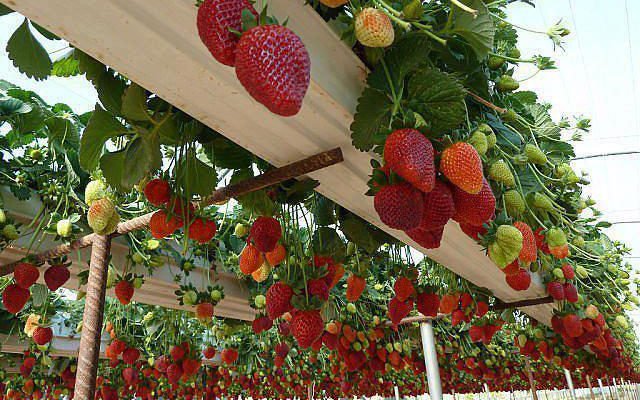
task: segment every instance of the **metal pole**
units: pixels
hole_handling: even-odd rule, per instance
[[[429,392],[431,400],[442,400],[442,390],[435,344],[435,339],[432,322],[430,320],[421,323],[420,327],[423,349],[429,389]]]
[[[602,400],[606,400],[606,397],[604,388],[602,383],[602,379],[598,378],[598,382],[600,389],[601,397],[604,399]]]
[[[594,400],[595,400],[595,394],[592,385],[590,377],[591,376],[587,374],[586,376],[586,380],[590,393],[591,399]]]
[[[395,387],[394,385],[394,391],[395,399],[398,400],[400,399],[399,392],[397,384]]]
[[[617,400],[621,400],[620,397],[619,390],[618,386],[616,382],[616,378],[614,376],[613,380],[614,392],[615,390],[616,398]]]
[[[569,390],[570,397],[574,400],[576,399],[576,396],[574,387],[571,375],[569,370],[563,367],[565,376]]]
[[[96,235],[92,245],[90,264],[83,317],[83,328],[81,333],[75,387],[75,398],[82,400],[93,399],[95,395],[96,381],[103,320],[109,255],[111,246],[111,240],[108,236]]]
[[[491,400],[491,397],[488,385],[485,381],[485,383],[483,383],[485,391],[487,398],[487,400]]]
[[[533,400],[538,400],[537,392],[536,387],[535,381],[533,375],[531,366],[530,361],[528,357],[525,357],[525,365],[530,386],[531,393],[533,398]]]

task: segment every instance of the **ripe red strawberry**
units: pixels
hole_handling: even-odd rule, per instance
[[[418,227],[424,230],[435,230],[444,226],[455,214],[455,206],[452,191],[446,183],[437,180],[432,191],[424,195],[424,211],[420,226]]]
[[[520,268],[518,272],[514,274],[508,275],[505,276],[505,280],[510,287],[517,291],[523,291],[528,289],[531,283],[531,275],[527,270]]]
[[[416,302],[416,307],[418,311],[425,316],[430,317],[436,317],[440,306],[440,299],[438,295],[434,293],[423,292],[423,293],[418,294]]]
[[[50,266],[45,272],[44,277],[45,282],[50,291],[54,291],[63,286],[67,282],[70,277],[70,271],[64,264],[60,264]]]
[[[201,360],[189,359],[185,359],[182,364],[183,372],[183,380],[187,380],[197,372],[201,365]]]
[[[276,282],[267,290],[266,297],[266,307],[267,315],[273,320],[281,316],[286,312],[291,311],[291,299],[293,295],[293,290],[289,286],[282,282]]]
[[[231,30],[238,32],[242,30],[242,10],[247,9],[257,17],[257,13],[254,8],[251,2],[247,0],[206,0],[199,6],[197,17],[197,26],[200,38],[213,56],[217,61],[229,66],[235,66],[236,49],[239,40],[238,36]]]
[[[239,258],[239,267],[242,273],[246,275],[252,274],[260,268],[264,262],[264,258],[261,252],[252,244],[248,243],[242,251]]]
[[[135,348],[129,347],[124,350],[122,354],[122,358],[125,364],[132,365],[139,359],[140,355],[140,351]]]
[[[145,185],[144,190],[144,194],[148,201],[154,206],[159,207],[169,202],[171,195],[171,189],[169,183],[165,180],[157,178],[150,181]]]
[[[469,328],[469,332],[470,340],[473,342],[482,342],[485,334],[485,330],[483,326],[479,326],[473,325]]]
[[[495,198],[491,189],[487,181],[483,179],[481,189],[475,194],[471,194],[454,186],[452,188],[453,197],[455,205],[456,212],[453,219],[459,222],[463,222],[475,226],[481,226],[492,218],[495,211]]]
[[[317,279],[313,279],[309,280],[307,285],[309,296],[316,296],[322,300],[327,301],[329,297],[329,288],[326,282],[322,277]]]
[[[3,304],[7,311],[13,314],[17,314],[24,306],[30,297],[30,292],[29,290],[19,286],[16,284],[11,284],[6,287],[3,293],[2,298]]]
[[[174,345],[170,350],[170,354],[172,359],[177,362],[182,360],[186,354],[186,352],[185,348],[180,345]]]
[[[275,249],[277,243],[281,236],[282,232],[280,223],[274,217],[259,216],[254,222],[251,227],[249,237],[253,242],[256,248],[263,253],[268,253]]]
[[[203,302],[196,305],[195,314],[197,319],[204,322],[209,321],[213,318],[214,312],[214,307],[212,303],[208,302]]]
[[[188,237],[202,244],[207,243],[212,240],[216,233],[217,227],[215,221],[207,219],[201,218],[195,218],[191,224],[188,229]]]
[[[212,346],[207,346],[203,351],[203,356],[207,359],[212,359],[216,354],[216,348]]]
[[[173,363],[167,368],[166,373],[168,381],[172,384],[177,384],[181,378],[183,374],[183,370],[180,364],[178,363]]]
[[[440,163],[440,170],[451,183],[460,189],[471,194],[477,194],[482,189],[484,179],[482,161],[477,151],[472,145],[462,142],[456,142],[442,152]]]
[[[350,302],[354,302],[358,300],[362,294],[366,286],[366,281],[363,277],[353,274],[352,274],[347,278],[346,299]]]
[[[14,269],[14,279],[16,284],[21,287],[25,289],[29,289],[38,279],[40,274],[38,268],[34,265],[30,263],[25,262],[21,262],[16,265]]]
[[[122,354],[127,347],[126,343],[123,341],[118,339],[114,339],[111,344],[112,348],[113,348],[114,354],[118,355]]]
[[[415,294],[415,289],[411,280],[405,277],[399,277],[394,284],[394,289],[395,295],[399,301],[404,301],[411,297]]]
[[[159,239],[164,238],[174,233],[182,224],[182,223],[177,217],[173,216],[169,216],[165,210],[157,210],[151,217],[149,224],[149,228],[153,237]]]
[[[391,228],[403,230],[410,230],[418,227],[422,219],[424,211],[424,205],[423,196],[421,192],[406,182],[402,182],[382,187],[375,195],[374,200],[374,207],[382,222]]]
[[[443,236],[444,227],[437,228],[433,230],[425,230],[419,227],[404,232],[419,245],[427,249],[432,249],[440,247],[441,240]]]
[[[49,327],[37,327],[33,333],[33,339],[36,344],[41,346],[45,345],[51,341],[53,337],[53,330]]]
[[[527,266],[533,262],[537,261],[537,247],[535,237],[531,228],[526,223],[519,221],[513,223],[513,226],[517,228],[522,234],[523,238],[523,242],[522,248],[520,252],[519,257],[520,262]]]
[[[273,320],[272,320],[267,316],[257,316],[252,323],[252,328],[254,333],[256,334],[260,334],[261,332],[269,330],[273,325]]]
[[[521,268],[519,260],[516,259],[511,263],[506,266],[502,271],[505,275],[511,275],[519,273]]]
[[[579,299],[577,288],[572,283],[568,282],[563,285],[563,288],[565,300],[571,303],[577,303]]]
[[[130,303],[134,293],[134,288],[130,281],[120,280],[116,285],[114,289],[116,297],[122,305],[126,305]]]
[[[421,133],[414,129],[401,129],[393,132],[387,137],[384,148],[384,159],[391,169],[394,172],[420,190],[426,193],[431,192],[434,188],[436,181],[435,176],[434,153],[432,143]]]
[[[565,279],[570,280],[571,280],[575,278],[575,272],[573,268],[570,264],[563,264],[561,268]]]
[[[482,301],[478,301],[476,304],[476,309],[475,313],[477,317],[482,318],[489,310],[489,306],[486,302]]]
[[[390,319],[394,326],[397,326],[403,318],[404,318],[410,313],[413,308],[413,300],[410,298],[404,301],[400,301],[397,297],[393,297],[389,303],[388,308],[388,314]]]
[[[274,350],[277,355],[283,358],[287,356],[290,350],[289,346],[285,342],[281,342],[276,345]]]
[[[175,197],[172,201],[172,212],[176,219],[179,224],[178,228],[183,226],[185,221],[188,223],[192,222],[195,211],[195,207],[192,202],[178,197]]]
[[[564,289],[562,283],[556,281],[552,281],[547,284],[547,291],[548,293],[554,300],[559,301],[564,300],[565,296]]]
[[[301,311],[297,311],[293,317],[291,324],[291,331],[301,348],[305,349],[311,346],[322,334],[324,330],[324,323],[319,310],[305,310]]]
[[[476,226],[468,224],[463,222],[459,222],[459,225],[462,231],[468,236],[475,240],[480,240],[480,236],[482,236],[486,234],[487,230],[484,226]]]
[[[277,25],[262,25],[253,28],[243,34],[240,39],[236,52],[236,74],[240,82],[254,99],[267,107],[273,113],[284,116],[291,116],[297,114],[300,109],[310,81],[310,59],[307,51],[301,39],[288,28]]]
[[[562,324],[567,335],[572,338],[577,338],[583,334],[583,327],[580,319],[577,315],[573,314],[566,314],[562,319]]]
[[[455,309],[451,314],[451,323],[453,327],[454,327],[466,320],[465,319],[465,312],[460,309]]]

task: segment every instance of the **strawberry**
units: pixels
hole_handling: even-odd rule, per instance
[[[275,248],[271,251],[266,253],[265,257],[271,266],[277,266],[285,260],[286,256],[286,248],[282,244],[278,243]]]
[[[453,217],[454,220],[475,226],[481,226],[493,217],[495,210],[495,198],[491,189],[487,181],[483,179],[481,190],[475,194],[471,194],[455,186],[452,187],[452,191],[456,214]]]
[[[92,228],[95,233],[102,234],[111,234],[116,229],[112,222],[115,214],[116,216],[117,214],[115,206],[111,200],[105,197],[105,198],[100,199],[93,202],[88,211],[87,216],[88,225]]]
[[[202,363],[201,360],[189,359],[185,359],[182,364],[183,374],[183,375],[182,379],[187,380],[197,372],[201,366]]]
[[[61,287],[67,282],[70,277],[70,271],[64,264],[60,264],[50,266],[45,272],[44,277],[45,282],[50,291],[54,291]]]
[[[240,255],[239,262],[239,267],[242,273],[247,275],[251,274],[260,268],[263,264],[264,258],[261,252],[253,245],[249,243],[245,247],[242,251]]]
[[[135,348],[129,347],[124,350],[122,354],[122,358],[125,364],[132,365],[139,359],[140,355],[140,351]]]
[[[414,129],[401,129],[393,132],[387,137],[384,148],[384,160],[391,170],[420,190],[426,193],[431,192],[436,184],[433,146],[429,140],[421,133]]]
[[[196,305],[195,313],[197,320],[205,322],[209,321],[213,318],[214,312],[214,307],[212,303],[208,302],[203,302]]]
[[[439,311],[444,314],[452,314],[453,310],[457,308],[459,304],[460,296],[459,294],[454,293],[452,294],[445,294],[440,300]]]
[[[185,356],[187,352],[186,351],[181,345],[175,345],[177,346],[173,346],[170,350],[170,354],[172,359],[177,362],[182,360]]]
[[[34,265],[30,263],[24,262],[20,262],[15,266],[14,271],[14,279],[16,284],[21,287],[25,289],[29,289],[38,279],[40,274],[38,268]]]
[[[178,225],[178,228],[184,226],[184,220],[188,224],[193,221],[193,216],[195,212],[195,208],[194,204],[190,201],[177,197],[171,201],[172,205],[171,211],[176,217]]]
[[[363,277],[353,274],[351,274],[347,279],[346,297],[347,301],[351,302],[355,302],[359,299],[363,292],[366,286],[366,281]]]
[[[401,321],[404,318],[410,313],[413,308],[413,300],[410,298],[404,301],[400,301],[397,297],[393,297],[389,303],[388,308],[388,314],[390,319],[394,326],[397,326]]]
[[[563,264],[561,268],[564,278],[568,280],[571,280],[575,278],[575,272],[573,268],[570,264]]]
[[[259,334],[270,329],[273,325],[273,320],[272,320],[267,316],[256,316],[256,317],[252,323],[252,329],[255,334]]]
[[[124,280],[120,280],[116,285],[114,289],[116,297],[122,305],[126,305],[130,303],[134,293],[134,288],[131,282]]]
[[[424,213],[419,228],[426,230],[435,230],[444,226],[455,214],[455,205],[452,192],[447,184],[438,180],[435,185],[432,191],[424,195]]]
[[[42,327],[38,326],[34,331],[32,336],[34,341],[37,345],[41,346],[45,345],[51,341],[53,337],[53,330],[49,327]]]
[[[85,202],[90,206],[97,200],[104,198],[107,194],[107,188],[104,182],[100,180],[94,180],[89,182],[85,188]]]
[[[257,282],[259,283],[264,281],[270,276],[272,269],[271,265],[269,263],[263,262],[261,266],[258,269],[251,273],[252,278]]]
[[[555,281],[552,281],[548,283],[546,288],[548,293],[554,300],[559,301],[564,300],[565,296],[563,285],[559,282]]]
[[[521,269],[520,264],[520,263],[517,259],[505,267],[502,271],[505,275],[513,275],[519,273],[520,269]]]
[[[513,189],[507,191],[503,194],[503,198],[505,205],[506,210],[510,217],[515,217],[519,216],[524,213],[526,209],[526,205],[524,199],[518,190]]]
[[[203,351],[203,356],[207,359],[212,359],[216,354],[216,348],[212,346],[207,346]]]
[[[470,340],[473,342],[480,342],[482,341],[485,334],[485,331],[483,326],[479,326],[473,325],[469,328],[469,332]]]
[[[495,240],[489,244],[488,251],[490,259],[502,269],[504,268],[518,258],[523,246],[523,235],[516,227],[509,225],[501,225],[497,228]]]
[[[514,274],[504,276],[508,285],[512,288],[517,291],[523,291],[528,289],[531,283],[531,275],[527,270],[520,268],[518,272]]]
[[[577,288],[571,283],[568,282],[563,285],[564,296],[565,300],[571,303],[577,303],[579,300],[579,294],[578,296]]]
[[[368,6],[358,13],[355,18],[355,35],[357,40],[363,45],[369,47],[388,47],[393,43],[395,35],[393,25],[389,17],[382,11]]]
[[[329,288],[326,282],[322,277],[317,279],[312,279],[308,281],[307,285],[308,293],[312,296],[316,296],[322,300],[327,301],[329,297]]]
[[[276,344],[274,351],[278,356],[283,357],[283,358],[287,356],[290,350],[289,346],[284,342],[283,342]]]
[[[182,223],[178,218],[173,216],[169,216],[165,210],[157,210],[151,217],[149,224],[149,228],[153,237],[159,239],[164,238],[174,233],[182,224]]]
[[[471,194],[476,194],[480,192],[483,187],[483,171],[482,162],[478,153],[472,145],[462,142],[456,142],[442,152],[440,163],[440,170],[451,183],[460,189]]]
[[[310,82],[310,59],[307,51],[302,41],[296,34],[286,27],[277,25],[261,25],[246,31],[240,38],[236,52],[236,74],[240,82],[254,99],[268,108],[273,113],[284,116],[291,116],[298,113]]]
[[[577,315],[573,314],[566,314],[562,319],[562,324],[566,333],[568,337],[573,338],[577,338],[583,334],[583,327],[580,319]]]
[[[244,9],[248,10],[257,18],[257,14],[251,2],[247,0],[206,0],[199,6],[197,17],[197,27],[200,38],[215,59],[221,63],[230,66],[234,66],[236,57],[236,49],[239,39],[233,31],[242,31],[242,13]]]
[[[459,222],[460,229],[468,236],[477,241],[481,239],[479,238],[487,233],[487,229],[483,226],[476,226],[468,224],[463,222]]]
[[[249,238],[252,240],[255,246],[260,252],[267,253],[274,250],[282,234],[281,224],[274,217],[259,216],[254,222],[250,230]]]
[[[482,318],[489,310],[489,306],[486,302],[482,301],[478,301],[476,304],[476,309],[475,313],[477,317]]]
[[[16,284],[12,284],[7,286],[4,290],[2,297],[3,304],[7,311],[13,314],[17,314],[24,306],[30,297],[30,291]]]
[[[166,204],[170,201],[171,195],[171,189],[167,181],[159,178],[157,178],[148,182],[145,186],[143,191],[145,196],[150,203],[155,206],[159,207]]]
[[[432,230],[425,230],[419,227],[404,232],[419,245],[427,249],[432,249],[440,247],[441,240],[443,236],[444,227],[437,228]]]
[[[520,221],[516,221],[513,225],[515,227],[522,233],[523,239],[523,245],[518,258],[522,264],[527,266],[537,260],[537,250],[536,241],[532,229],[525,223]]]
[[[405,277],[400,277],[394,282],[394,287],[395,297],[397,297],[399,301],[404,301],[411,297],[415,294],[415,289],[411,280]]]
[[[320,314],[320,310],[302,310],[295,313],[291,322],[291,331],[301,348],[305,349],[311,346],[322,334],[324,330],[324,322]]]
[[[538,147],[533,144],[529,143],[525,145],[524,152],[527,158],[527,161],[534,164],[543,165],[547,163],[547,157],[545,153]]]
[[[202,244],[207,243],[212,240],[216,233],[217,227],[215,221],[202,218],[195,218],[191,224],[188,228],[188,237],[193,240],[197,242]]]
[[[440,299],[438,295],[434,293],[423,292],[423,293],[418,294],[416,302],[416,307],[419,312],[425,316],[430,317],[436,317],[440,306]]]
[[[424,203],[422,193],[408,183],[402,182],[382,187],[375,195],[374,200],[374,207],[382,222],[391,228],[403,230],[409,230],[418,227],[422,219],[424,208]]]
[[[291,299],[293,295],[293,290],[289,286],[282,282],[276,282],[267,290],[266,297],[266,308],[267,314],[272,320],[281,316],[286,312],[291,311]]]
[[[489,178],[496,182],[500,183],[507,187],[511,187],[515,186],[515,178],[510,168],[507,163],[503,160],[498,160],[489,167]]]
[[[128,367],[122,370],[122,376],[126,384],[131,386],[135,384],[138,379],[138,374],[135,369],[131,367]]]
[[[183,371],[180,363],[174,363],[170,365],[169,365],[166,371],[167,378],[170,384],[177,384],[181,378],[183,374]]]

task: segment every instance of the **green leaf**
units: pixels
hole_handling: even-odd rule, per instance
[[[335,211],[335,203],[320,194],[316,194],[313,199],[314,199],[309,208],[313,214],[314,218],[314,222],[318,225],[322,226],[326,226],[335,224],[336,220]]]
[[[32,305],[37,308],[43,305],[47,298],[49,293],[47,287],[41,284],[35,284],[30,288],[31,294]]]
[[[601,221],[596,224],[596,227],[601,228],[608,228],[612,226],[613,225],[609,222],[605,221]]]
[[[14,11],[5,5],[1,3],[0,4],[0,16],[3,16],[14,12]]]
[[[393,104],[388,96],[382,91],[367,87],[359,99],[353,121],[350,127],[351,133],[352,143],[358,150],[365,151],[371,150],[378,141],[378,137],[383,130],[388,131],[389,121],[392,115]]]
[[[509,96],[517,101],[521,104],[523,105],[528,104],[534,104],[537,102],[538,98],[537,94],[535,92],[529,91],[519,91],[514,93]]]
[[[532,169],[527,166],[523,168],[516,168],[516,172],[522,188],[522,192],[524,196],[527,196],[528,194],[538,192],[544,188],[542,186],[536,178],[535,174]]]
[[[76,127],[72,120],[60,117],[53,117],[46,120],[47,134],[49,138],[49,143],[60,146],[61,149],[66,148],[77,149],[79,144],[79,135]]]
[[[198,159],[194,151],[190,151],[181,161],[177,168],[176,175],[177,185],[185,195],[197,194],[203,197],[211,194],[216,187],[217,183],[217,175],[215,169]]]
[[[47,39],[52,40],[60,40],[60,38],[56,35],[40,25],[32,21],[31,23],[34,28]]]
[[[129,120],[138,121],[148,121],[149,116],[147,112],[146,102],[147,98],[145,91],[143,88],[136,84],[132,83],[126,90],[122,99],[122,104],[121,111],[123,116]]]
[[[15,67],[29,77],[38,80],[44,79],[48,77],[52,68],[52,63],[47,52],[44,48],[33,35],[29,27],[28,19],[24,21],[13,34],[7,43],[6,50]]]
[[[52,76],[62,77],[66,77],[75,76],[80,74],[79,62],[74,56],[75,50],[72,49],[61,57],[54,61],[53,66],[51,73]]]
[[[465,4],[478,11],[476,16],[469,13],[456,6],[452,6],[451,11],[451,20],[453,24],[449,31],[462,37],[467,41],[474,51],[479,60],[484,59],[492,49],[494,41],[495,29],[492,19],[486,6],[482,0],[460,0]]]
[[[137,137],[128,144],[126,150],[124,158],[124,169],[126,172],[121,178],[121,187],[128,189],[139,182],[142,178],[150,172],[160,167],[161,163],[161,159],[160,146],[158,141],[153,139],[148,139],[141,137]]]
[[[346,218],[341,221],[340,228],[349,241],[354,243],[368,253],[374,253],[384,242],[380,237],[376,237],[372,232],[372,228],[364,221],[360,218],[350,213]]]
[[[12,97],[4,96],[0,95],[0,117],[10,116],[14,114],[24,114],[30,112],[32,109],[31,105],[18,99]]]
[[[175,145],[179,144],[180,139],[180,135],[178,129],[176,121],[176,115],[174,114],[168,118],[162,121],[160,125],[156,127],[157,134],[159,135],[160,144]]]
[[[115,115],[121,115],[121,110],[123,107],[123,96],[127,87],[125,82],[120,76],[114,75],[110,69],[102,73],[94,82],[94,84],[98,93],[98,97],[105,109]]]
[[[253,155],[245,149],[226,138],[220,135],[203,146],[208,158],[215,165],[220,168],[231,169],[241,169],[250,167],[253,162]]]
[[[345,243],[343,241],[339,236],[335,229],[324,227],[320,227],[313,233],[312,246],[315,254],[323,256],[330,256],[339,261],[343,260],[345,255],[346,249]]]
[[[466,114],[464,101],[465,93],[463,86],[452,76],[434,69],[426,68],[418,71],[409,79],[408,88],[409,91],[408,96],[410,100],[410,108],[422,115],[429,124],[431,130],[437,133],[458,127],[464,120]]]
[[[83,52],[76,48],[74,51],[74,56],[78,61],[79,69],[81,73],[85,74],[86,78],[91,81],[95,85],[98,81],[98,79],[102,76],[106,69],[104,65],[87,54]]]
[[[253,213],[259,215],[273,215],[276,208],[274,201],[267,195],[265,189],[256,191],[237,197],[237,200],[244,210],[245,210],[249,213]],[[235,184],[250,178],[254,176],[253,172],[251,168],[247,168],[240,170],[235,170],[230,180],[230,184]]]
[[[97,105],[95,110],[84,131],[80,143],[80,165],[87,171],[92,171],[97,167],[104,145],[109,140],[128,130],[110,114],[101,107]]]
[[[123,175],[125,175],[124,161],[126,154],[126,150],[122,150],[116,152],[106,153],[100,158],[99,162],[102,173],[107,183],[112,187],[119,191],[123,191],[127,189],[122,186]]]

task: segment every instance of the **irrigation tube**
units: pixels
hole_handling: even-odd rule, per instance
[[[420,329],[421,335],[428,382],[430,399],[433,400],[442,400],[442,390],[435,344],[435,338],[433,328],[432,321],[428,320],[420,324]]]

